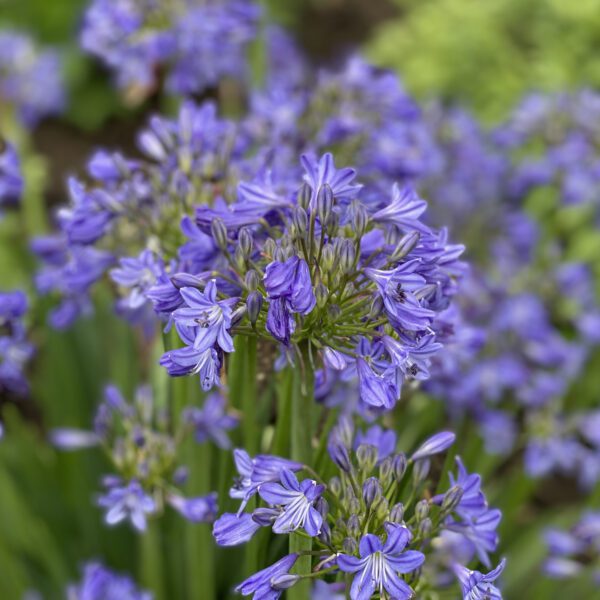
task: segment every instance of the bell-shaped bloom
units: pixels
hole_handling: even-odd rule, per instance
[[[503,559],[498,566],[487,574],[483,574],[478,571],[473,571],[459,564],[455,564],[453,569],[461,585],[462,594],[463,600],[479,600],[483,598],[487,600],[502,600],[502,596],[500,590],[493,584],[504,570],[506,561]]]
[[[200,497],[188,498],[175,494],[168,495],[168,501],[171,506],[181,514],[184,518],[193,523],[204,523],[214,521],[218,511],[217,500],[217,493],[213,493]]]
[[[300,483],[292,471],[285,469],[281,473],[281,483],[267,483],[260,486],[258,492],[262,499],[274,506],[282,506],[283,510],[273,523],[273,531],[277,533],[289,533],[302,527],[311,536],[317,536],[320,532],[323,520],[322,516],[314,506],[315,501],[320,497],[324,490],[324,486],[317,484],[314,480],[306,479]]]
[[[401,189],[397,184],[393,184],[391,202],[374,214],[372,218],[375,222],[390,223],[395,225],[401,230],[406,232],[414,230],[425,232],[429,232],[429,227],[419,220],[421,216],[427,208],[427,203],[419,197],[413,188],[408,186]]]
[[[424,554],[418,551],[410,550],[404,551],[412,535],[407,528],[397,524],[385,523],[387,538],[385,542],[373,534],[366,534],[361,538],[359,546],[360,558],[340,553],[337,558],[337,563],[341,571],[355,574],[350,592],[351,600],[366,600],[372,597],[375,592],[379,592],[381,598],[386,593],[396,600],[407,600],[415,596],[410,586],[398,575],[411,572],[420,567],[425,559]]]
[[[255,521],[250,513],[242,513],[238,514],[230,513],[225,513],[215,521],[213,527],[213,535],[217,544],[221,546],[235,546],[245,543],[251,539],[258,529],[262,526]]]

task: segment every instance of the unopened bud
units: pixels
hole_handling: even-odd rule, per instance
[[[369,218],[365,207],[361,204],[357,204],[354,208],[354,221],[353,219],[354,230],[357,237],[361,237],[366,230],[368,223]]]
[[[378,293],[373,299],[369,312],[369,318],[376,319],[380,316],[383,311],[384,305],[383,297]]]
[[[406,457],[404,453],[398,453],[392,457],[392,462],[393,472],[395,479],[399,482],[401,481],[406,471],[407,467],[407,461]]]
[[[329,296],[329,291],[325,285],[321,282],[315,286],[315,295],[317,306],[322,309],[326,304]]]
[[[360,512],[361,508],[360,501],[355,497],[354,497],[349,500],[348,504],[349,508],[349,512],[353,514],[357,514]]]
[[[243,318],[246,315],[247,311],[247,306],[245,305],[241,305],[232,313],[231,320],[231,326],[234,326],[238,324]]]
[[[415,514],[417,521],[421,521],[427,517],[428,517],[430,508],[429,502],[425,499],[422,499],[416,504],[415,509]]]
[[[325,244],[322,250],[320,265],[322,270],[327,273],[331,272],[335,265],[335,254],[333,246],[330,244]]]
[[[388,486],[392,476],[393,467],[392,462],[392,458],[389,456],[382,460],[379,466],[379,478],[383,487],[387,487]]]
[[[431,519],[427,517],[419,523],[417,531],[418,533],[418,537],[422,539],[429,537],[433,529],[433,525]]]
[[[339,261],[339,266],[343,273],[348,274],[353,270],[356,253],[354,243],[350,240],[344,240],[345,243],[341,246],[340,250]]]
[[[298,192],[297,198],[297,202],[298,206],[302,208],[306,211],[308,211],[312,195],[312,190],[308,183],[304,182]]]
[[[276,261],[281,262],[285,262],[287,258],[286,252],[284,248],[280,246],[275,248],[273,255],[273,259]]]
[[[340,478],[336,476],[330,479],[329,483],[328,488],[335,497],[339,497],[342,491],[342,486]]]
[[[389,513],[389,503],[386,497],[382,496],[380,500],[376,505],[376,509],[375,514],[377,519],[381,521],[385,520]]]
[[[296,231],[299,235],[303,235],[307,232],[308,228],[308,218],[306,210],[300,206],[296,206],[293,213],[293,223]]]
[[[260,279],[258,273],[252,269],[246,272],[245,279],[245,287],[250,291],[255,291],[260,283]]]
[[[357,553],[358,549],[358,545],[355,539],[347,537],[344,540],[342,544],[342,548],[345,553],[352,556]]]
[[[454,511],[460,503],[462,499],[464,492],[463,488],[459,485],[455,485],[447,491],[443,498],[442,502],[441,509],[444,514],[448,514]]]
[[[241,273],[245,272],[246,268],[246,258],[242,249],[240,245],[235,247],[234,256],[234,262],[238,272]]]
[[[280,514],[280,510],[269,508],[256,508],[252,513],[252,520],[258,524],[263,527],[267,527],[273,524],[274,522]]]
[[[330,186],[326,183],[319,188],[317,195],[317,213],[322,226],[324,228],[332,212],[334,201],[333,192]]]
[[[364,482],[362,492],[366,507],[369,509],[381,499],[383,492],[380,482],[374,477],[370,477]]]
[[[350,536],[355,538],[359,537],[361,532],[360,523],[359,519],[357,514],[352,514],[349,518],[347,524],[347,530]]]
[[[205,285],[206,285],[205,281],[196,276],[185,273],[177,273],[171,276],[171,281],[174,286],[178,289],[185,287],[193,287],[199,289],[204,289]]]
[[[227,229],[223,220],[217,217],[212,220],[211,225],[211,233],[214,240],[217,246],[222,250],[226,250],[228,245]]]
[[[247,313],[251,324],[254,325],[257,321],[259,315],[263,304],[263,298],[262,294],[258,291],[253,291],[248,294],[246,301]]]
[[[321,529],[317,537],[324,545],[330,546],[332,542],[331,535],[331,529],[329,525],[325,520],[322,524]]]
[[[421,235],[416,231],[408,233],[401,238],[398,244],[391,257],[392,260],[395,261],[399,260],[407,256],[415,247],[419,241]]]
[[[262,253],[265,257],[269,259],[273,259],[275,252],[277,247],[275,242],[272,238],[268,238],[264,243],[262,249]]]
[[[250,257],[252,252],[253,244],[253,238],[251,233],[248,228],[242,228],[238,235],[238,242],[240,247],[243,254],[246,259]]]
[[[363,472],[368,473],[375,467],[378,457],[378,452],[377,448],[369,444],[360,444],[356,451],[357,460],[359,467]]]
[[[332,460],[339,468],[348,473],[352,471],[352,466],[348,450],[342,443],[336,440],[332,440],[328,445],[328,451]]]
[[[404,503],[396,503],[392,508],[389,515],[389,521],[400,524],[403,522],[404,516]]]
[[[315,502],[315,505],[314,505],[316,509],[321,515],[324,519],[326,517],[329,511],[329,505],[326,499],[322,497],[318,497],[320,498]]]
[[[423,482],[427,477],[429,473],[430,467],[430,459],[423,459],[415,462],[413,470],[413,482],[415,486]]]

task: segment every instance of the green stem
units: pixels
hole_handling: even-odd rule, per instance
[[[162,541],[161,537],[160,524],[159,520],[153,520],[148,522],[147,530],[140,537],[140,552],[139,556],[140,582],[143,587],[151,591],[155,600],[162,600],[166,599],[164,582],[163,563]]]
[[[309,352],[309,341],[300,344],[300,354],[293,372],[292,387],[289,400],[291,404],[290,434],[291,458],[304,464],[310,463],[312,458],[312,433],[313,429],[312,410],[314,403],[314,374]],[[288,590],[288,600],[310,600],[311,591],[309,580],[304,579]],[[290,537],[289,549],[290,553],[299,552],[310,552],[312,548],[312,538],[293,533]],[[304,555],[299,557],[291,573],[307,575],[311,572],[311,555]]]

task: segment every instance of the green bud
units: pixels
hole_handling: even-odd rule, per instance
[[[317,213],[322,226],[325,226],[333,209],[334,201],[333,193],[331,187],[325,183],[319,189],[317,193]]]
[[[392,508],[389,515],[389,521],[400,524],[403,522],[404,516],[404,507],[403,503],[396,503]]]
[[[344,243],[340,246],[339,260],[339,264],[341,271],[345,274],[351,273],[354,268],[354,262],[356,254],[355,249],[354,243],[350,240],[344,240]]]
[[[418,538],[425,539],[429,537],[433,529],[433,525],[431,519],[427,517],[420,522],[418,526],[417,532]]]
[[[314,291],[318,308],[322,308],[326,305],[329,295],[329,291],[325,285],[321,282],[315,286],[315,290]]]
[[[407,467],[407,461],[406,457],[404,453],[397,453],[392,458],[392,462],[393,472],[395,479],[399,482],[401,481],[406,471]]]
[[[264,242],[262,250],[262,254],[268,258],[272,259],[274,256],[277,247],[275,241],[271,238],[269,238]]]
[[[386,497],[382,497],[376,507],[375,513],[378,520],[382,521],[386,519],[389,513],[389,503]]]
[[[393,459],[389,456],[382,460],[379,466],[379,478],[383,487],[387,488],[391,480],[393,469],[392,460]]]
[[[429,473],[430,467],[430,459],[422,459],[424,460],[419,460],[414,464],[413,473],[413,485],[417,486],[426,480]]]
[[[464,492],[462,487],[458,485],[455,485],[446,492],[442,501],[441,510],[444,515],[451,514],[461,502]]]
[[[253,240],[252,235],[248,229],[244,227],[240,231],[238,237],[238,243],[242,254],[245,259],[247,259],[251,256],[253,245]]]
[[[238,272],[243,273],[246,269],[246,259],[244,255],[243,251],[240,245],[235,247],[234,256],[234,262]]]
[[[296,206],[293,213],[293,224],[298,235],[303,236],[308,230],[308,217],[305,209],[300,206]]]
[[[345,554],[351,555],[355,555],[358,551],[358,545],[355,539],[347,537],[344,540],[342,544],[342,549]]]
[[[226,250],[228,245],[227,229],[224,222],[221,218],[215,217],[211,224],[211,233],[214,240],[217,246],[222,250]]]
[[[354,216],[353,223],[354,231],[357,237],[361,237],[366,230],[368,224],[369,218],[368,214],[365,207],[361,203],[356,203],[354,207]]]
[[[357,514],[352,514],[349,518],[347,524],[347,530],[350,536],[356,538],[360,537],[361,531],[360,522]]]
[[[377,462],[378,456],[378,452],[377,448],[369,444],[360,444],[356,451],[357,461],[360,469],[365,473],[370,473],[374,468]]]
[[[416,504],[415,509],[415,514],[417,521],[421,521],[426,518],[429,514],[430,506],[428,500],[422,499]]]
[[[298,206],[302,208],[306,211],[308,211],[312,195],[312,190],[308,183],[304,182],[298,192],[297,198],[297,202]]]
[[[260,279],[258,274],[255,270],[251,269],[252,270],[247,271],[245,277],[245,286],[248,291],[255,291],[260,283]]]
[[[340,478],[336,476],[330,479],[328,486],[329,491],[337,498],[339,497],[342,491],[342,484]]]
[[[391,257],[392,260],[395,261],[400,260],[409,254],[419,242],[420,236],[419,232],[413,231],[403,236],[400,240],[398,244]]]
[[[321,259],[320,265],[322,270],[327,273],[331,272],[334,267],[335,263],[335,254],[333,246],[330,244],[325,244],[322,250]]]
[[[382,296],[378,293],[374,296],[369,312],[369,317],[374,320],[378,318],[383,312],[384,304]]]

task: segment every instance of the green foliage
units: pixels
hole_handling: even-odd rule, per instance
[[[376,34],[368,50],[371,58],[378,63],[395,69],[400,73],[409,89],[420,97],[439,96],[445,99],[470,104],[484,117],[492,119],[504,114],[523,93],[533,89],[548,91],[600,85],[600,64],[595,50],[600,42],[600,7],[596,0],[569,2],[562,0],[395,0],[400,9],[400,17],[383,25]]]

